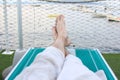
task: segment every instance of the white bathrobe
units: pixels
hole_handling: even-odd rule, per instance
[[[102,80],[99,77],[85,66],[83,64],[80,59],[74,56],[69,54],[66,58],[65,58],[64,54],[60,50],[56,48],[51,46],[51,47],[46,48],[42,53],[38,54],[33,62],[30,66],[25,68],[15,79],[16,80]]]

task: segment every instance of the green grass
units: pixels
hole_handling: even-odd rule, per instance
[[[118,79],[119,80],[120,80],[120,54],[103,54],[103,55],[107,62],[114,72]]]
[[[104,57],[112,69],[116,75],[118,79],[119,80],[120,80],[120,54],[103,54]],[[2,80],[2,71],[6,68],[12,64],[12,62],[14,54],[12,55],[2,55],[0,52],[0,80]]]
[[[4,80],[2,78],[2,74],[3,70],[12,64],[13,56],[15,54],[9,55],[4,55],[0,53],[0,80]]]

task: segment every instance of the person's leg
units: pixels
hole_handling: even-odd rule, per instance
[[[59,49],[64,53],[65,53],[66,57],[64,64],[64,65],[60,74],[59,75],[57,80],[100,80],[98,76],[90,70],[83,64],[81,60],[74,56],[69,54],[69,53],[65,47],[69,45],[70,44],[70,40],[68,39],[65,25],[64,17],[62,16],[56,19],[58,20],[56,21],[57,23],[55,27],[53,27],[53,35],[55,42],[53,45],[55,47]]]
[[[61,71],[65,58],[66,53],[65,52],[65,46],[66,42],[67,32],[65,31],[64,18],[63,16],[59,16],[57,19],[56,27],[57,35],[56,39],[52,45],[44,50],[43,52],[37,55],[32,64],[24,69],[15,79],[16,80],[40,80],[38,79],[43,80],[56,80],[58,75]]]
[[[94,72],[90,70],[84,65],[80,59],[75,56],[74,56],[70,54],[68,55],[67,55],[63,66],[62,70],[57,79],[58,80],[101,80]]]
[[[53,36],[54,41],[57,39],[58,35],[56,29],[56,27],[54,27],[52,28]],[[70,39],[67,37],[65,44],[65,47],[66,47],[70,45],[71,43]],[[69,53],[69,51],[65,48],[65,51],[66,57]]]
[[[64,17],[65,16],[60,15],[62,16],[57,17],[56,24],[54,28],[53,26],[53,33],[55,40],[54,38],[55,41],[52,46],[53,46],[61,50],[65,55],[66,57],[67,53],[65,47],[69,45],[70,44],[70,40],[68,38],[65,24]]]
[[[66,56],[66,58],[64,64],[64,65],[61,72],[58,77],[57,80],[100,80],[100,79],[95,73],[90,70],[83,64],[81,60],[76,57],[72,55],[70,55],[68,51],[65,47],[70,45],[70,40],[67,36],[66,28],[65,25],[65,21],[63,20],[60,22],[58,21],[60,20],[58,17],[56,22],[58,22],[58,24],[56,24],[56,26],[52,28],[53,36],[53,37],[55,41],[55,43],[53,45],[55,44],[60,47],[56,47],[61,50],[62,48]],[[62,15],[61,18],[61,19],[64,19]],[[60,45],[62,42],[62,46]],[[58,42],[57,40],[58,38]]]
[[[57,30],[55,25],[53,28],[52,26],[52,30],[54,42],[57,38],[58,36]],[[70,37],[67,37],[65,43],[65,47],[69,46],[71,43],[70,39],[68,38]]]

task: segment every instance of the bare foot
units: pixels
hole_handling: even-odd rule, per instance
[[[71,43],[70,39],[68,38],[65,24],[64,17],[65,16],[61,15],[57,17],[55,26],[54,26],[52,30],[53,30],[53,34],[54,40],[57,39],[58,35],[65,38],[65,46],[69,46]]]
[[[52,29],[53,37],[54,41],[57,39],[58,35],[56,28],[57,27],[53,27]],[[71,43],[70,39],[67,37],[65,42],[65,46],[69,46]]]
[[[62,15],[61,15],[57,17],[56,24],[56,29],[58,36],[59,37],[63,37],[65,40],[67,38],[67,34],[65,26],[64,16]]]
[[[53,36],[55,41],[53,45],[55,47],[60,49],[65,55],[65,57],[68,53],[68,51],[64,48],[70,44],[70,40],[68,39],[66,30],[65,25],[64,16],[61,15],[57,17],[56,23],[56,27],[54,27],[52,28]]]
[[[54,41],[57,39],[58,36],[55,25],[53,28],[52,26],[52,33]]]

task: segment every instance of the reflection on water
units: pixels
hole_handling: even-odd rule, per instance
[[[42,5],[43,4],[39,5],[22,5],[22,7],[23,31],[24,46],[25,48],[32,47],[45,47],[49,45],[52,41],[52,38],[51,29],[53,25],[54,27],[55,21],[54,15],[64,14],[67,28],[67,30],[72,41],[72,45],[69,47],[82,48],[97,48],[104,52],[120,52],[120,35],[119,37],[120,31],[120,22],[110,22],[106,19],[108,18],[93,18],[93,14],[91,13],[86,13],[80,10],[74,10],[80,6],[80,4],[57,4],[46,4]],[[9,34],[13,34],[8,38],[12,38],[10,40],[10,45],[11,47],[16,49],[18,45],[18,42],[16,42],[18,38],[16,34],[17,34],[17,13],[16,6],[14,5],[8,7],[8,20]],[[0,41],[1,44],[4,43],[4,27],[4,23],[1,22],[0,25],[1,25],[0,27],[2,30],[2,31],[0,30],[0,34],[3,34],[1,35],[0,36],[1,40]],[[3,15],[0,15],[1,20],[4,20]],[[0,8],[2,11],[2,5]],[[0,13],[2,14],[1,11]],[[53,17],[50,16],[52,15]]]

